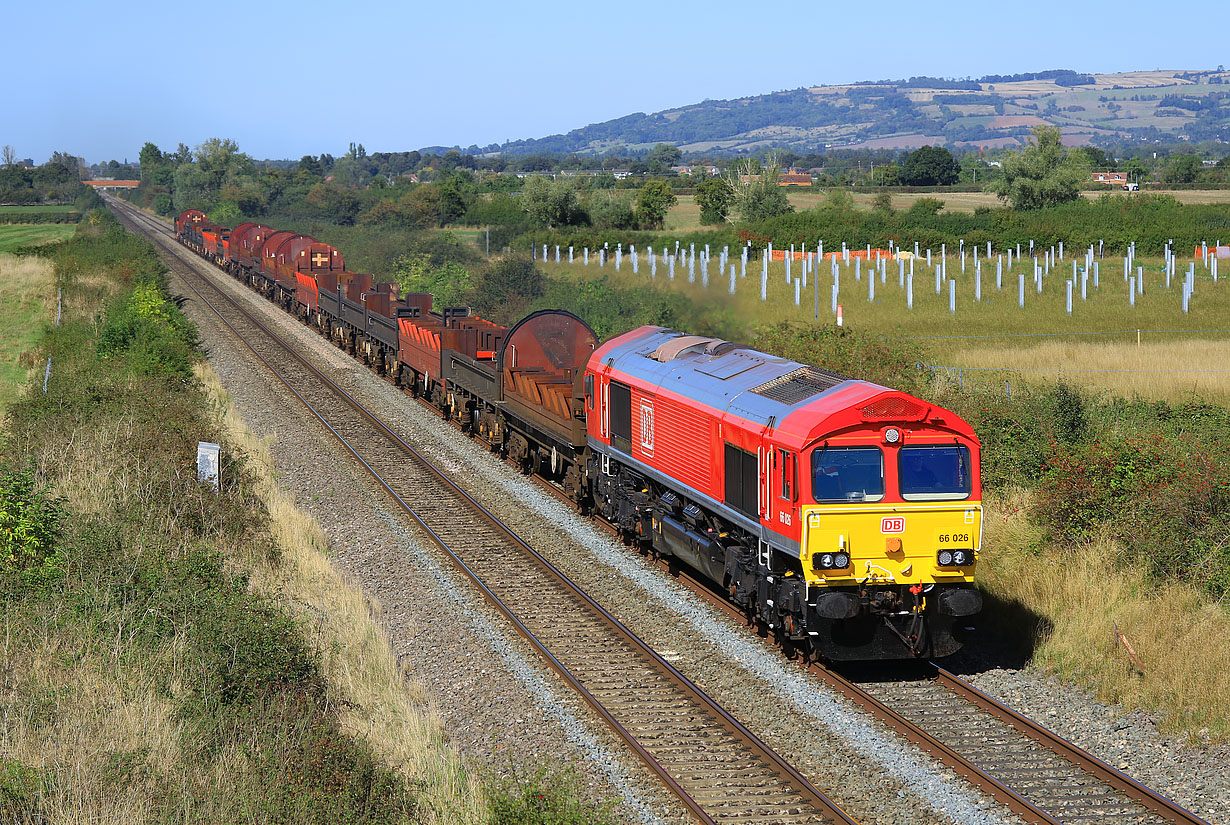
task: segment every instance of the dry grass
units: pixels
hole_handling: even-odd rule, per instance
[[[1088,343],[1070,340],[1052,341],[1017,348],[987,347],[960,349],[948,357],[948,363],[960,367],[991,368],[1023,372],[1035,378],[1055,379],[1059,377],[1078,385],[1123,396],[1174,402],[1189,401],[1197,397],[1209,402],[1230,403],[1230,340],[1173,340],[1173,335],[1152,335],[1146,332],[1138,346],[1134,334],[1129,334],[1130,343]],[[1002,385],[1004,373],[966,373],[966,381],[985,380]]]
[[[1004,599],[1015,599],[1052,625],[1035,650],[1033,662],[1067,680],[1087,685],[1104,701],[1161,712],[1164,730],[1186,733],[1196,741],[1230,741],[1230,716],[1224,700],[1230,693],[1230,649],[1223,641],[1230,636],[1230,610],[1182,584],[1153,584],[1140,569],[1126,567],[1114,543],[1103,540],[1077,547],[1036,550],[1041,538],[1038,528],[1029,522],[1030,494],[1017,489],[987,502],[986,545],[993,549],[984,555],[979,572],[982,586]],[[1121,647],[1115,647],[1113,633],[1116,626],[1130,641],[1145,668],[1138,670]]]
[[[288,605],[300,619],[319,652],[331,687],[345,698],[340,717],[345,728],[356,737],[366,740],[381,758],[421,789],[427,823],[477,823],[486,821],[485,795],[475,775],[448,746],[422,686],[410,682],[395,660],[388,637],[379,622],[381,607],[368,601],[357,587],[344,580],[328,559],[325,533],[313,517],[298,508],[290,495],[278,488],[268,444],[250,431],[230,402],[213,369],[205,366],[196,370],[218,407],[230,439],[244,451],[259,480],[260,493],[269,510],[275,540],[283,552],[277,566],[258,569],[252,581],[261,592]]]
[[[126,661],[130,652],[119,638],[113,647],[96,646],[82,637],[49,630],[35,645],[22,645],[8,635],[6,623],[3,654],[4,671],[21,677],[5,686],[9,708],[0,749],[0,760],[14,760],[37,774],[41,785],[39,801],[47,822],[129,825],[150,821],[155,812],[150,780],[159,777],[171,779],[182,765],[181,746],[185,723],[178,718],[174,701],[151,680],[142,681],[164,664],[173,673],[176,658],[169,645],[159,651],[158,663]]]
[[[0,413],[19,393],[34,365],[34,351],[40,336],[42,323],[50,317],[54,319],[55,303],[54,273],[51,264],[44,259],[0,254]]]

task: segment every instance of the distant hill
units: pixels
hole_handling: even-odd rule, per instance
[[[1230,141],[1230,73],[1220,67],[1215,71],[1159,71],[1085,75],[1068,69],[960,81],[926,77],[799,89],[730,100],[712,100],[652,114],[638,113],[553,136],[487,147],[486,151],[525,154],[541,152],[596,153],[645,149],[663,141],[689,151],[746,152],[772,146],[801,151],[838,148],[912,148],[926,144],[991,147],[1018,146],[1035,124],[1059,126],[1070,145],[1105,144],[1144,140]]]

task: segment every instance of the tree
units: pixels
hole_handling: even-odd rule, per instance
[[[1188,184],[1195,181],[1202,166],[1200,159],[1194,154],[1180,154],[1171,157],[1164,168],[1162,174],[1162,180],[1167,183],[1176,184]]]
[[[788,199],[777,182],[781,167],[775,156],[770,156],[763,165],[755,158],[745,159],[729,166],[723,179],[735,194],[735,203],[744,221],[758,221],[794,211]]]
[[[731,206],[735,198],[735,194],[726,179],[719,177],[704,179],[695,188],[695,200],[700,209],[700,222],[705,225],[725,224]]]
[[[646,157],[650,172],[655,175],[661,175],[669,171],[670,167],[678,163],[682,157],[682,152],[675,145],[660,143],[650,150]]]
[[[949,151],[943,147],[927,145],[920,148],[907,156],[903,165],[901,177],[905,184],[925,186],[934,185],[950,185],[957,182],[960,171],[959,164]]]
[[[16,162],[16,155],[14,147],[6,144],[3,148],[2,153],[2,158],[0,158],[0,163],[6,168],[10,167]]]
[[[1012,204],[1014,208],[1024,210],[1046,207],[1073,201],[1079,197],[1082,186],[1089,180],[1087,157],[1082,153],[1070,152],[1062,146],[1060,130],[1056,127],[1036,126],[1033,130],[1034,140],[1020,152],[1007,152],[1002,161],[1003,176],[990,184],[987,189]]]
[[[304,176],[312,178],[319,178],[324,174],[319,160],[314,155],[304,155],[299,161],[297,171]]]
[[[665,217],[670,208],[678,201],[671,187],[665,182],[660,180],[650,180],[639,191],[636,202],[636,215],[638,224],[643,228],[650,229],[659,229],[663,227]]]
[[[539,174],[527,179],[522,192],[523,208],[533,221],[548,228],[576,224],[582,221],[584,213],[580,207],[575,188],[569,179],[550,181]]]

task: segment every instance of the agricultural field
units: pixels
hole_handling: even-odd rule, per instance
[[[1156,400],[1187,401],[1195,392],[1209,400],[1230,401],[1230,369],[1217,366],[1230,362],[1230,286],[1222,276],[1230,271],[1230,262],[1224,261],[1215,284],[1212,271],[1197,259],[1194,290],[1186,314],[1182,306],[1182,277],[1190,260],[1177,258],[1177,273],[1168,287],[1161,259],[1137,259],[1145,274],[1144,289],[1131,304],[1121,257],[1098,260],[1098,286],[1090,276],[1082,299],[1080,277],[1073,284],[1073,312],[1067,313],[1067,284],[1073,273],[1071,254],[1043,278],[1040,292],[1030,274],[1033,259],[1004,268],[1000,288],[996,288],[995,260],[982,268],[980,301],[972,255],[967,255],[965,273],[958,255],[949,254],[947,280],[941,276],[938,295],[934,270],[927,268],[924,256],[915,261],[912,309],[908,305],[909,264],[888,260],[871,293],[866,262],[838,263],[838,299],[846,326],[894,340],[907,340],[921,345],[929,363],[960,383],[988,383],[1010,390],[1004,382],[1059,377],[1090,388]],[[577,264],[543,264],[551,276],[589,280],[603,278],[622,287],[649,286],[678,291],[752,330],[782,320],[834,323],[831,262],[822,264],[819,283],[811,275],[803,287],[800,261],[791,265],[791,277],[800,283],[798,305],[793,284],[787,287],[785,262],[773,261],[768,268],[766,301],[760,298],[761,260],[749,261],[746,278],[736,277],[735,292],[730,295],[730,276],[717,274],[717,249],[706,287],[699,263],[692,283],[686,266],[677,265],[673,282],[659,257],[656,279],[643,256],[636,275],[626,254],[617,273],[611,257],[602,268],[592,253],[589,267]],[[1024,309],[1020,305],[1020,278],[1025,275]]]
[[[30,370],[34,365],[29,355],[41,337],[43,324],[54,312],[54,277],[51,263],[40,258],[0,254],[0,414],[16,398]],[[1,231],[12,227],[0,227]]]
[[[31,214],[65,214],[74,211],[75,207],[71,205],[37,204],[31,205],[12,205],[0,206],[0,214],[10,213]]]
[[[74,234],[76,226],[72,224],[14,224],[10,225],[0,225],[0,253],[9,252],[20,247],[38,245],[65,240]]]
[[[983,192],[903,192],[887,187],[894,210],[907,210],[919,198],[935,198],[945,203],[941,213],[971,213],[979,207],[998,208],[1004,206],[995,194]],[[692,195],[679,195],[677,203],[668,212],[665,222],[665,230],[685,232],[702,229],[700,222],[700,211]],[[1174,190],[1149,189],[1144,193],[1173,197],[1183,205],[1230,204],[1230,190]],[[824,200],[825,192],[801,187],[787,191],[787,196],[796,211],[812,210]],[[858,209],[871,210],[876,193],[852,192],[853,204]],[[1102,189],[1084,191],[1083,196],[1090,200],[1095,200],[1105,194],[1127,195],[1120,190],[1108,187]]]

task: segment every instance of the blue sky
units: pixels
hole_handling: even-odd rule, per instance
[[[267,0],[225,4],[26,2],[5,10],[6,45],[0,52],[0,142],[41,163],[55,149],[97,160],[135,158],[146,139],[172,150],[181,141],[193,146],[210,137],[230,137],[257,159],[344,152],[352,139],[372,151],[408,150],[430,145],[477,145],[552,134],[639,111],[650,112],[713,98],[728,98],[817,84],[926,75],[960,77],[1066,68],[1089,72],[1213,68],[1230,60],[1222,38],[1200,36],[1203,23],[1221,21],[1225,7],[1207,1],[1163,7],[1134,2],[1107,5],[1046,0],[1013,4],[815,3],[629,2],[615,5],[558,2],[366,3]]]

